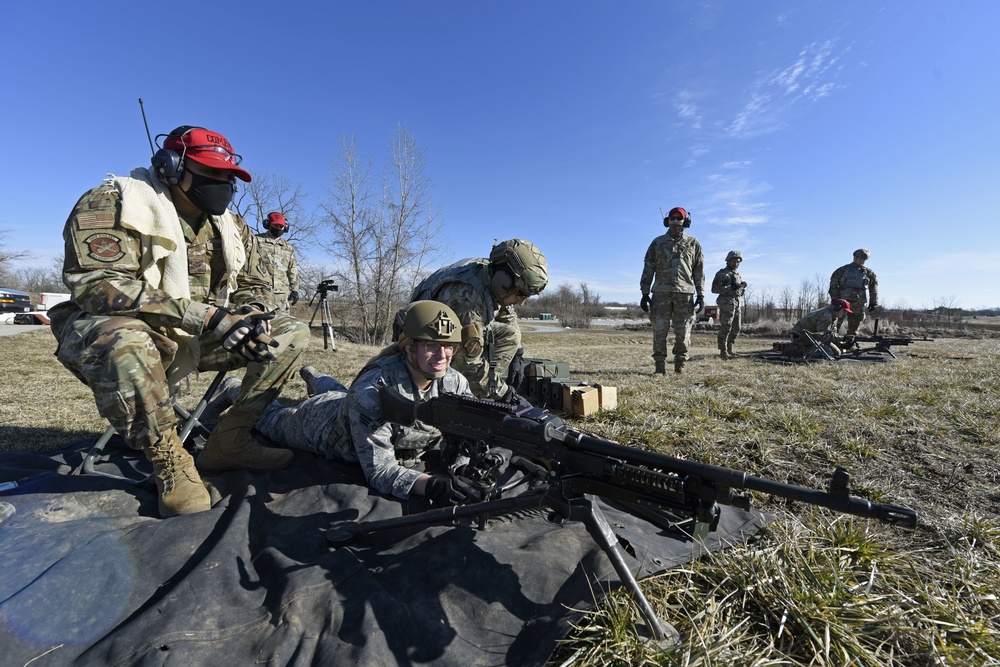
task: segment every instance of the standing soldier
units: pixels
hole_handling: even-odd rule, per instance
[[[654,239],[646,252],[640,284],[642,295],[640,306],[644,312],[649,312],[653,330],[653,356],[656,374],[665,374],[666,342],[668,330],[672,325],[675,336],[673,349],[675,373],[681,373],[688,354],[691,330],[696,312],[700,312],[704,307],[704,273],[702,249],[697,239],[683,231],[691,225],[690,217],[684,208],[674,207],[662,221],[668,232]]]
[[[475,396],[516,403],[521,400],[516,391],[523,377],[523,353],[520,328],[513,306],[523,304],[528,297],[539,294],[547,284],[547,262],[539,248],[526,240],[512,239],[495,244],[488,258],[466,259],[437,270],[416,286],[409,301],[434,300],[448,304],[457,314],[461,324],[462,343],[452,362],[452,366],[466,377]]]
[[[720,356],[723,360],[734,357],[733,345],[741,330],[742,318],[741,299],[748,284],[743,281],[737,270],[743,259],[740,250],[733,250],[726,255],[726,267],[718,271],[713,279],[712,292],[718,294],[717,303],[719,307],[720,323],[718,334],[718,345],[720,352]]]
[[[830,279],[829,294],[831,299],[843,299],[849,302],[851,308],[846,316],[848,324],[845,336],[848,344],[852,342],[861,323],[866,319],[865,304],[868,303],[867,310],[871,312],[878,308],[878,284],[875,272],[863,265],[871,255],[870,251],[860,247],[853,253],[853,262],[843,266],[834,271]],[[838,333],[845,316],[841,314],[836,326]]]
[[[308,327],[292,318],[274,314],[266,273],[260,266],[256,241],[243,218],[229,210],[237,178],[249,183],[252,176],[239,165],[241,160],[223,135],[199,127],[181,126],[166,135],[149,168],[136,168],[129,177],[111,177],[81,197],[65,222],[63,280],[74,296],[48,312],[57,344],[57,359],[92,389],[98,410],[132,449],[142,450],[152,464],[162,518],[210,509],[210,496],[180,438],[171,392],[189,371],[247,369],[235,405],[212,432],[196,464],[205,471],[236,469],[264,472],[286,467],[294,456],[287,450],[263,447],[250,435],[257,418],[279,393],[309,341]]]
[[[299,299],[298,269],[293,245],[280,237],[288,231],[289,225],[284,215],[279,212],[270,212],[263,223],[265,231],[257,235],[262,260],[271,273],[273,298],[279,312],[288,313],[290,305],[295,305]]]

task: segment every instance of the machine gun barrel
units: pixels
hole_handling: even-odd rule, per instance
[[[835,469],[828,492],[753,476],[742,471],[638,449],[569,428],[557,417],[537,408],[515,406],[455,395],[444,395],[416,404],[387,386],[380,390],[383,419],[405,424],[417,420],[434,426],[448,436],[468,439],[506,448],[518,455],[546,463],[567,481],[566,488],[622,501],[662,507],[691,516],[698,515],[716,503],[749,507],[748,498],[732,494],[733,489],[748,490],[828,508],[836,511],[908,527],[916,526],[917,516],[915,510],[872,502],[849,494],[849,474],[842,468]]]

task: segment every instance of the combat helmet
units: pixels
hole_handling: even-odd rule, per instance
[[[544,289],[548,281],[546,259],[538,247],[527,241],[520,239],[510,239],[497,244],[492,248],[489,258],[491,288],[496,295],[502,296],[515,292],[524,297],[537,295]]]
[[[853,256],[863,256],[866,260],[871,258],[871,253],[868,249],[860,248],[854,251]]]
[[[461,343],[461,329],[459,319],[454,310],[444,303],[430,300],[423,300],[413,302],[405,306],[397,312],[393,325],[393,339],[399,341],[402,335],[411,340],[422,340],[455,343]]]
[[[743,260],[742,255],[740,250],[734,250],[729,252],[725,258],[727,262],[732,259],[736,259]]]

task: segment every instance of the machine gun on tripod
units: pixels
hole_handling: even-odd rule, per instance
[[[854,336],[850,346],[846,348],[845,353],[856,356],[868,354],[887,354],[895,359],[895,355],[890,348],[895,345],[906,346],[916,341],[930,342],[934,340],[925,336],[920,338],[901,336],[894,337],[878,335],[879,319],[874,319],[873,334],[869,336]],[[862,345],[870,345],[863,348]]]
[[[328,293],[339,289],[332,279],[325,279],[319,283],[314,294],[309,303],[311,307],[316,300],[316,305],[308,326],[311,328],[318,312],[321,316],[321,324],[323,332],[324,349],[331,349],[336,352],[336,348],[328,300]]]
[[[410,424],[417,420],[440,429],[450,447],[457,445],[464,454],[488,453],[496,447],[512,452],[511,464],[526,471],[536,481],[529,490],[514,496],[502,497],[507,489],[496,485],[495,459],[485,458],[488,468],[483,469],[472,455],[472,465],[482,479],[462,478],[462,485],[480,489],[470,503],[379,521],[334,523],[326,538],[338,546],[346,545],[362,534],[423,524],[448,523],[457,518],[477,518],[483,527],[488,516],[528,507],[545,507],[567,520],[580,520],[608,557],[623,584],[632,593],[656,639],[669,643],[680,639],[675,630],[658,618],[627,566],[622,547],[594,498],[609,500],[662,529],[681,532],[693,538],[703,537],[718,526],[721,504],[750,509],[750,496],[734,492],[745,489],[909,527],[916,526],[917,514],[911,509],[876,503],[849,495],[849,473],[839,466],[834,472],[828,492],[752,476],[745,472],[641,450],[568,428],[560,419],[536,407],[511,405],[454,395],[439,396],[416,404],[389,387],[380,387],[381,417],[390,423]]]

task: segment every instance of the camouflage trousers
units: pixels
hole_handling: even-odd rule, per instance
[[[859,328],[866,318],[866,302],[863,295],[862,296],[848,299],[852,313],[845,313],[843,317],[837,319],[836,327],[839,333],[842,324],[846,318],[847,324],[847,328],[844,335],[848,337],[856,336]]]
[[[320,376],[313,381],[312,386],[315,395],[296,406],[283,406],[274,400],[266,409],[255,426],[259,432],[279,445],[320,455],[329,459],[338,458],[334,444],[336,440],[347,437],[340,418],[341,407],[348,389],[332,377]]]
[[[173,396],[180,378],[170,377],[171,367],[179,348],[178,343],[136,317],[98,316],[81,313],[75,319],[53,324],[53,332],[59,342],[57,358],[93,391],[99,415],[108,420],[131,448],[143,449],[161,440],[164,433],[176,428],[178,420],[173,408]],[[227,351],[210,335],[201,335],[196,369],[203,371],[233,370],[243,367],[247,368],[234,408],[260,412],[278,395],[308,344],[309,332],[305,324],[285,315],[271,320],[271,336],[280,343],[273,351],[277,360],[265,363],[251,362]]]
[[[694,321],[694,307],[693,294],[677,293],[653,292],[650,310],[650,317],[653,333],[653,359],[657,361],[663,360],[667,357],[666,348],[668,333],[672,327],[674,334],[674,344],[671,352],[675,358],[687,360],[690,343],[691,331]]]
[[[719,309],[719,316],[720,324],[718,332],[718,346],[720,350],[732,347],[741,331],[742,321],[742,308],[740,299],[735,297],[720,297],[717,301]]]

